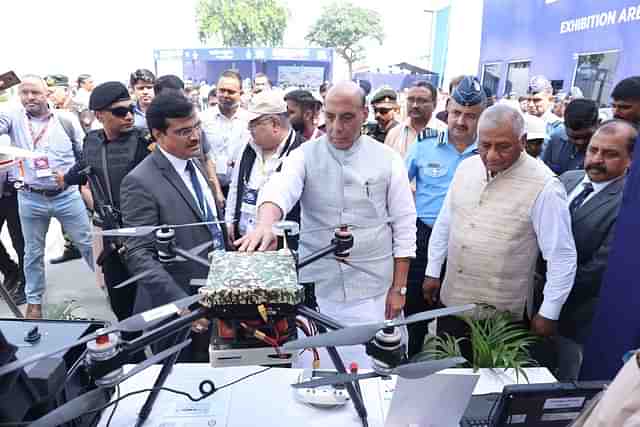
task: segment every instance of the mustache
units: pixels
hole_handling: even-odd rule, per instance
[[[592,164],[585,167],[586,172],[587,171],[595,171],[603,173],[606,173],[607,171],[606,166],[602,165],[596,165]]]

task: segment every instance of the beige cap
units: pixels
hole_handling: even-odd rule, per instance
[[[264,90],[253,96],[247,108],[248,114],[248,120],[251,121],[268,114],[279,114],[287,112],[287,105],[284,100],[282,92],[275,90]]]
[[[544,139],[546,135],[546,124],[544,120],[539,117],[534,116],[529,114],[524,114],[525,123],[525,127],[527,134],[527,140],[540,139]]]

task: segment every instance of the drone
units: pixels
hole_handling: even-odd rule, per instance
[[[274,224],[273,233],[286,239],[294,235],[334,229],[334,235],[329,245],[301,259],[287,247],[277,251],[281,263],[292,266],[297,288],[296,292],[265,291],[246,295],[237,289],[201,287],[196,294],[133,316],[83,337],[75,343],[0,366],[0,378],[15,374],[27,366],[76,346],[86,345],[84,366],[92,379],[93,389],[67,402],[30,425],[37,427],[63,424],[74,419],[99,405],[108,390],[155,363],[164,362],[156,383],[141,412],[149,412],[157,394],[182,349],[189,344],[188,334],[190,323],[201,318],[214,319],[218,333],[212,339],[211,346],[236,347],[233,351],[250,355],[248,364],[288,365],[297,351],[325,347],[338,374],[291,385],[295,388],[311,388],[339,384],[344,386],[363,424],[367,426],[367,414],[359,384],[359,380],[396,375],[407,378],[420,378],[465,362],[464,358],[455,358],[414,362],[407,358],[405,346],[401,342],[398,328],[408,324],[472,310],[474,305],[446,308],[419,313],[404,318],[354,326],[346,326],[318,311],[313,286],[301,286],[296,282],[297,270],[323,257],[330,257],[353,268],[376,277],[374,273],[347,260],[354,241],[350,229],[378,225],[392,221],[392,217],[365,224],[339,224],[335,227],[300,231],[298,224],[284,221]],[[208,242],[187,250],[176,245],[174,228],[200,225],[204,223],[153,226],[101,231],[102,236],[143,236],[155,232],[158,260],[163,263],[190,261],[212,268],[216,263],[200,256],[212,243]],[[363,344],[372,361],[373,372],[359,373],[351,368],[349,372],[335,347]],[[122,368],[134,354],[151,344],[175,335],[179,343],[149,358],[124,375]],[[215,393],[214,385],[206,379],[200,385],[201,399]],[[115,287],[130,286],[151,272],[143,271]],[[306,318],[309,326],[302,329],[306,336],[297,340],[297,328],[301,323],[298,317]],[[142,336],[129,341],[120,338],[122,332],[143,332]],[[254,353],[268,358],[256,364]],[[242,253],[246,260],[261,253]]]

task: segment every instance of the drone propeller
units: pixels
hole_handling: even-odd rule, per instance
[[[357,224],[346,223],[338,224],[334,226],[330,226],[307,229],[302,229],[299,233],[300,235],[317,232],[334,230],[342,227],[355,228],[371,228],[375,227],[396,221],[398,219],[404,217],[401,215],[397,216],[388,216],[376,219],[370,222],[365,222]]]
[[[285,350],[299,350],[307,348],[322,347],[332,346],[330,347],[364,344],[371,340],[379,330],[386,328],[400,326],[420,321],[429,320],[438,317],[451,315],[470,310],[476,307],[473,303],[468,305],[432,310],[414,314],[403,319],[391,320],[387,320],[383,322],[351,326],[321,334],[303,338],[285,343],[282,347]]]
[[[139,273],[113,287],[117,289],[123,288],[132,284],[145,277],[153,272],[153,270],[146,270],[140,273]],[[191,255],[197,256],[204,250],[213,245],[213,241],[209,241],[197,246],[196,246],[188,251]],[[202,286],[201,284],[197,286]]]
[[[398,376],[409,379],[414,379],[426,377],[442,370],[465,363],[467,359],[460,357],[453,357],[439,360],[431,360],[413,363],[408,363],[400,365],[392,369],[389,374]],[[322,386],[343,384],[354,381],[382,376],[381,374],[374,372],[370,372],[362,374],[352,374],[348,373],[342,374],[338,374],[334,376],[321,378],[300,383],[293,384],[292,387],[297,388],[314,388]]]
[[[101,404],[106,392],[105,388],[97,388],[88,392],[73,399],[44,416],[33,422],[29,427],[45,427],[62,425],[86,413],[95,409]],[[122,382],[175,353],[183,349],[191,343],[191,339],[188,339],[155,355],[136,366],[117,380],[118,384]]]
[[[53,356],[70,348],[86,343],[95,339],[99,336],[115,332],[135,332],[150,328],[195,303],[201,298],[199,295],[193,295],[135,315],[118,322],[113,325],[86,336],[73,343],[61,347],[53,351],[45,353],[38,353],[30,357],[18,360],[0,367],[0,377],[45,358]]]
[[[159,229],[168,228],[174,229],[179,228],[196,226],[214,224],[224,224],[228,222],[224,221],[206,221],[204,222],[199,222],[186,224],[170,225],[141,226],[139,227],[127,227],[123,228],[99,231],[94,232],[95,235],[107,237],[139,237],[147,235]]]
[[[25,158],[27,159],[38,158],[46,155],[42,152],[32,151],[12,146],[2,145],[0,148],[0,154],[3,154],[13,156],[17,158]]]

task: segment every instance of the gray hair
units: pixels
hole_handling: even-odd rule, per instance
[[[35,74],[25,74],[21,76],[21,84],[26,80],[36,80],[40,82],[43,86],[45,90],[49,87],[48,86],[43,77],[40,76]]]
[[[484,127],[493,128],[497,128],[508,123],[512,126],[513,134],[516,138],[520,139],[526,132],[524,119],[521,113],[511,106],[498,103],[484,110],[479,119],[478,128]]]

